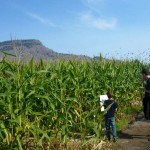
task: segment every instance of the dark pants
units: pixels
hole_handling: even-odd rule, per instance
[[[143,100],[143,106],[144,116],[146,119],[150,119],[150,97],[144,97]]]

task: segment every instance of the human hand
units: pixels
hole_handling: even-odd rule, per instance
[[[141,90],[145,91],[145,87],[140,87]]]

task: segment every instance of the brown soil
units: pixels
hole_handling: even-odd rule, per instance
[[[112,144],[112,146],[114,146],[116,150],[150,150],[150,120],[145,120],[142,111],[137,117],[135,121],[130,125],[129,126],[125,131],[121,131],[123,132],[119,135],[119,138],[116,144]],[[113,147],[112,149],[114,149]]]

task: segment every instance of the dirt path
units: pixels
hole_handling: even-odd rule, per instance
[[[116,144],[117,149],[120,150],[150,150],[150,120],[145,120],[143,114],[144,113],[140,113],[136,119],[136,121],[132,123],[129,127],[129,128],[122,132],[120,136],[119,137],[118,142]]]

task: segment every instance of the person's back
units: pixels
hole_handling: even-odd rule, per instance
[[[114,101],[116,100],[110,99],[109,99],[104,102],[104,106],[105,110],[108,106],[112,105],[111,106],[108,110],[105,116],[107,118],[109,118],[114,117],[116,108],[118,107],[118,104]]]

